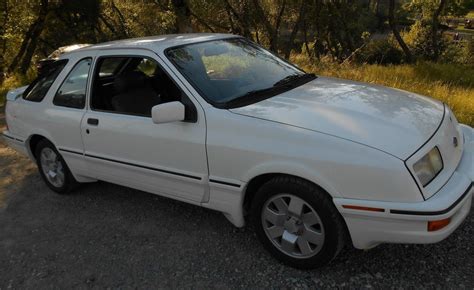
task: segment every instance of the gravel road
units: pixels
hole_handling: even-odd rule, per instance
[[[456,232],[443,242],[432,245],[382,245],[369,251],[346,249],[338,258],[325,268],[309,271],[296,270],[278,263],[265,252],[250,229],[236,229],[219,213],[135,190],[102,182],[85,185],[72,195],[63,196],[52,193],[42,181],[33,164],[0,143],[0,289],[17,288],[124,288],[183,288],[259,288],[264,287],[375,288],[388,287],[405,288],[474,287],[474,217],[472,213]]]

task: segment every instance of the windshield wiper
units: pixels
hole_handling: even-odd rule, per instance
[[[218,107],[227,109],[239,107],[254,103],[268,98],[279,94],[292,89],[296,87],[312,80],[317,77],[313,74],[294,74],[288,76],[277,82],[271,87],[266,88],[257,90],[250,91],[244,94],[224,103],[217,105]]]
[[[280,89],[280,87],[270,87],[268,88],[250,91],[242,95],[224,103],[223,106],[225,108],[231,108],[245,105],[245,104],[253,102],[257,100],[264,99],[275,94],[276,92],[277,94]]]
[[[289,75],[278,81],[272,86],[278,86],[291,84],[293,83],[298,84],[301,82],[306,82],[314,79],[317,77],[312,73],[307,73],[303,74],[293,74]]]

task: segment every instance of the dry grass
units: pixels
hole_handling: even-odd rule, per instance
[[[304,55],[300,54],[298,55],[293,55],[291,60],[307,71],[322,75],[355,80],[398,88],[428,96],[441,100],[450,106],[455,113],[460,122],[474,126],[474,67],[465,66],[456,64],[443,64],[422,62],[417,64],[384,66],[380,65],[342,65],[327,61],[322,61],[317,63],[313,63]],[[0,90],[0,106],[3,104],[5,95],[8,90],[22,85],[28,82],[27,78],[21,78],[13,76],[5,80]]]
[[[346,64],[342,65],[324,61],[316,63],[311,63],[304,55],[294,55],[291,60],[296,63],[308,72],[313,72],[320,75],[329,76],[378,84],[410,91],[435,98],[444,102],[451,107],[460,122],[474,126],[474,68],[466,66],[454,64],[421,63],[408,65],[395,65],[391,66],[373,65],[354,65]]]

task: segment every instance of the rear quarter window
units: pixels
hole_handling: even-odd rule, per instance
[[[91,58],[85,58],[76,63],[62,83],[57,92],[53,100],[54,105],[80,109],[84,108],[86,95],[87,83],[88,80],[90,67],[92,60]]]
[[[23,98],[26,100],[36,102],[41,102],[44,98],[49,90],[51,86],[65,66],[69,60],[63,59],[64,60],[59,60],[53,63],[41,74],[30,84],[23,94]]]

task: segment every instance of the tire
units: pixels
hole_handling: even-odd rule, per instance
[[[50,189],[59,194],[66,194],[71,192],[80,184],[76,181],[63,158],[52,143],[43,138],[37,145],[35,149],[35,156],[38,169],[42,178]]]
[[[303,269],[311,269],[324,266],[337,256],[344,246],[347,233],[345,222],[335,207],[329,195],[319,187],[303,179],[289,176],[280,176],[272,179],[259,188],[252,202],[251,209],[251,221],[258,237],[264,246],[276,259],[292,267]]]

